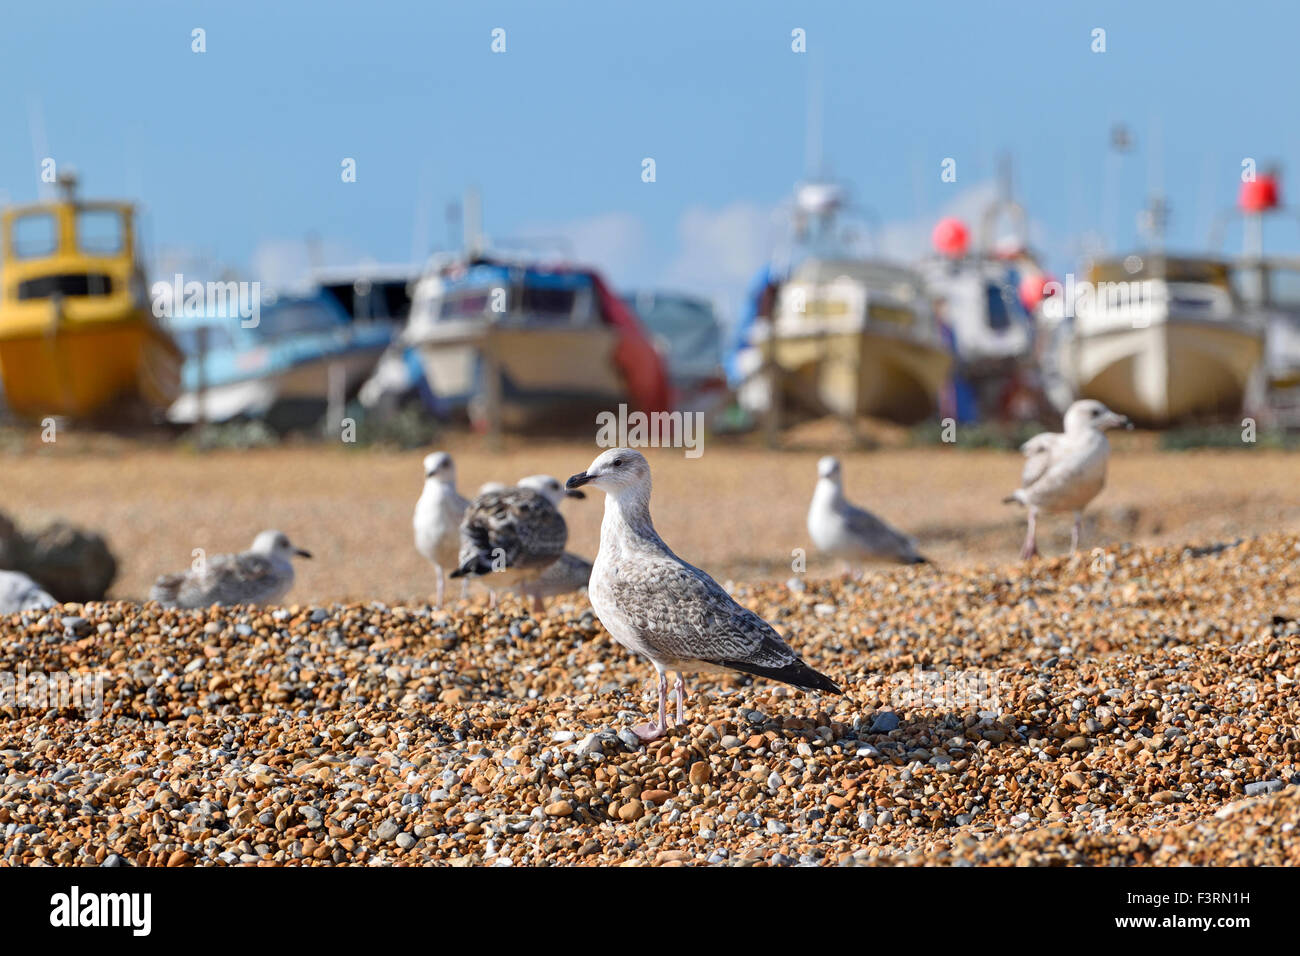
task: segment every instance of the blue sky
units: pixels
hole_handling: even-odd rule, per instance
[[[1135,217],[1153,188],[1163,187],[1171,210],[1169,246],[1203,250],[1212,217],[1235,201],[1243,157],[1300,169],[1300,119],[1291,103],[1297,84],[1294,48],[1300,13],[1295,4],[1012,3],[568,2],[255,3],[166,1],[116,4],[10,5],[0,39],[0,118],[9,148],[0,153],[0,199],[36,199],[40,155],[77,166],[87,195],[137,197],[147,205],[150,246],[175,258],[192,255],[277,279],[306,266],[306,236],[315,236],[322,261],[410,261],[414,246],[446,245],[444,208],[471,184],[482,189],[487,234],[500,238],[562,235],[620,285],[670,285],[720,296],[728,310],[779,232],[772,214],[805,171],[810,76],[820,76],[824,162],[882,222],[891,253],[923,252],[931,224],[945,211],[971,215],[990,194],[1000,152],[1014,157],[1017,193],[1033,219],[1033,238],[1057,273],[1072,269],[1089,233],[1120,249],[1135,244]],[[1265,237],[1276,252],[1300,248],[1300,223],[1275,217]],[[1122,159],[1108,156],[1108,130],[1117,121],[1130,126],[1136,148]],[[342,158],[357,159],[357,182],[341,182]],[[939,178],[944,157],[957,159],[957,183]],[[191,53],[191,30],[205,29],[207,53]],[[807,54],[791,52],[794,28],[806,30]],[[1092,53],[1092,29],[1106,29],[1106,53]],[[506,30],[506,53],[492,53],[492,29]],[[645,156],[656,160],[656,183],[640,179]]]

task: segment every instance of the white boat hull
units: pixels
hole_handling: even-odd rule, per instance
[[[500,396],[505,421],[512,426],[556,406],[581,404],[605,408],[627,401],[627,387],[613,355],[619,341],[617,330],[601,325],[549,328],[501,323],[444,323],[438,335],[426,335],[416,344],[428,384],[436,398],[454,410],[462,410],[481,398],[485,366],[496,365],[506,386]]]
[[[1140,327],[1120,328],[1074,336],[1067,344],[1064,364],[1077,397],[1097,399],[1113,410],[1144,424],[1159,426],[1198,416],[1235,413],[1241,410],[1251,376],[1263,355],[1263,339],[1257,330],[1214,321],[1182,320],[1175,318]]]

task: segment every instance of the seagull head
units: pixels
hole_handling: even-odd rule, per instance
[[[1111,411],[1102,402],[1091,399],[1075,401],[1067,411],[1064,417],[1065,432],[1075,434],[1091,430],[1103,431],[1113,428],[1132,428],[1133,424],[1127,417]]]
[[[650,471],[648,463],[640,452],[627,448],[616,448],[605,451],[596,457],[586,471],[570,477],[565,486],[570,492],[589,484],[613,496],[619,496],[628,491],[639,491],[648,499],[650,487]]]
[[[553,476],[541,474],[529,476],[520,480],[518,486],[536,491],[548,500],[553,506],[558,507],[565,497],[580,498],[586,497],[582,491],[574,490],[568,490]]]
[[[453,486],[456,478],[454,462],[450,454],[446,452],[434,452],[424,457],[423,462],[424,471],[426,480],[437,480]]]
[[[250,550],[254,553],[276,560],[288,563],[293,556],[311,558],[312,554],[305,550],[294,547],[285,533],[275,530],[265,530],[257,535]]]
[[[825,456],[820,459],[818,463],[818,475],[819,479],[826,479],[839,484],[841,475],[840,463],[837,458],[830,456]]]

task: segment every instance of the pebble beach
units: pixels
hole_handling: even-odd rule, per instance
[[[645,745],[627,730],[649,707],[647,668],[610,640],[581,595],[553,602],[541,617],[509,598],[494,610],[479,596],[447,608],[358,602],[178,611],[126,602],[92,603],[0,618],[0,670],[103,676],[103,713],[8,703],[0,709],[0,859],[4,864],[143,865],[506,865],[1300,864],[1300,697],[1300,536],[1276,533],[1175,545],[1123,545],[1024,565],[1007,561],[734,583],[735,598],[771,622],[810,664],[842,683],[844,696],[812,696],[762,680],[696,678],[684,725]]]

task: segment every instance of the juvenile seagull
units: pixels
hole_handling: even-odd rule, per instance
[[[170,608],[202,608],[212,605],[267,604],[276,602],[288,592],[294,582],[293,555],[311,559],[311,554],[292,545],[284,533],[274,530],[267,530],[258,534],[249,550],[238,554],[217,555],[184,572],[159,577],[150,592],[150,599]]]
[[[842,693],[829,678],[809,667],[769,624],[733,600],[708,574],[677,557],[655,532],[649,511],[651,476],[647,460],[637,451],[620,447],[600,454],[585,471],[568,479],[569,490],[589,484],[607,493],[600,543],[588,594],[598,618],[619,644],[651,660],[657,674],[658,719],[632,728],[641,739],[650,741],[666,733],[667,671],[676,672],[677,723],[684,722],[684,672],[737,672],[772,678],[804,689]]]
[[[818,476],[807,519],[807,527],[812,540],[819,550],[840,557],[847,563],[853,560],[905,564],[931,563],[918,553],[914,541],[872,514],[849,503],[843,495],[840,463],[836,458],[829,456],[819,459]]]
[[[459,565],[450,577],[483,576],[491,587],[524,589],[561,556],[567,541],[567,525],[558,511],[545,496],[531,488],[516,487],[477,496],[468,506],[460,526]]]
[[[1064,415],[1064,433],[1041,433],[1023,444],[1020,449],[1027,459],[1023,470],[1021,488],[1003,499],[1004,503],[1018,502],[1028,508],[1028,529],[1020,557],[1028,559],[1038,555],[1036,540],[1036,520],[1039,512],[1054,513],[1072,511],[1074,515],[1071,543],[1071,553],[1078,549],[1082,510],[1102,489],[1105,483],[1110,447],[1104,430],[1117,427],[1133,428],[1129,418],[1113,412],[1097,400],[1081,400],[1073,403]]]
[[[22,572],[7,570],[0,570],[0,616],[25,610],[37,610],[56,606],[57,602],[32,579]]]
[[[535,612],[542,613],[544,609],[542,599],[571,593],[588,586],[593,564],[575,554],[566,551],[548,568],[526,586],[525,593],[532,598]],[[517,483],[521,487],[531,488],[544,496],[558,509],[565,498],[585,498],[586,494],[577,490],[568,490],[552,475],[533,475],[522,479]]]
[[[459,545],[459,526],[469,503],[457,492],[455,466],[451,456],[445,452],[434,452],[423,458],[425,482],[412,518],[416,550],[434,565],[436,573],[436,599],[439,606],[443,603],[445,591],[445,570],[458,566]],[[462,598],[466,589],[466,582],[462,582]]]

